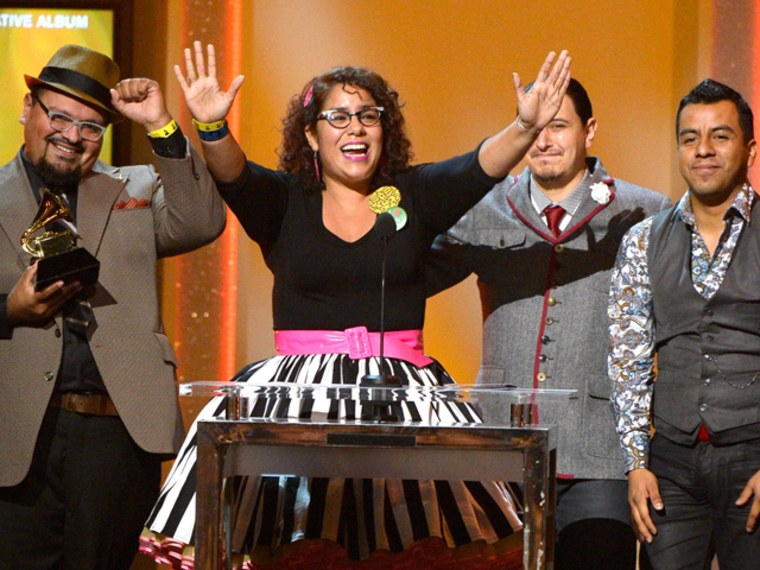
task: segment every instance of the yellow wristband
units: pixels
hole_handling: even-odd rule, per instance
[[[167,138],[177,131],[179,127],[176,121],[173,118],[167,125],[162,128],[152,131],[147,133],[148,137],[153,138]]]
[[[206,123],[198,121],[194,118],[191,120],[198,130],[204,132],[212,132],[220,130],[224,128],[226,124],[226,119],[222,119],[211,123]]]

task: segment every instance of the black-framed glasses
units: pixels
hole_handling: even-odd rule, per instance
[[[94,142],[99,141],[108,127],[93,122],[76,120],[64,113],[52,111],[46,107],[38,97],[34,97],[34,99],[48,116],[51,128],[59,132],[68,132],[72,127],[76,126],[82,139],[87,141]]]
[[[336,128],[342,129],[346,128],[350,125],[352,117],[356,116],[361,124],[366,127],[376,126],[380,121],[384,108],[375,106],[366,108],[355,112],[351,112],[339,109],[330,109],[320,112],[317,117],[317,120],[325,120],[332,126]]]

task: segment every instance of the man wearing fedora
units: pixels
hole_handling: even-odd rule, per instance
[[[67,45],[58,50],[37,77],[25,76],[30,92],[25,95],[20,119],[25,137],[18,155],[0,170],[0,422],[0,569],[128,569],[134,556],[143,522],[158,494],[161,461],[175,453],[184,436],[175,381],[176,358],[160,321],[156,269],[157,258],[188,252],[212,241],[224,230],[226,211],[203,162],[168,113],[159,84],[146,78],[119,81],[120,69],[109,57],[81,46]],[[49,192],[68,208],[79,238],[76,244],[99,260],[99,277],[94,285],[79,277],[39,281],[40,266],[50,259],[33,260],[20,241]],[[98,160],[105,129],[123,116],[145,126],[161,175],[151,166],[112,167]],[[43,220],[46,230],[60,233],[60,221]]]

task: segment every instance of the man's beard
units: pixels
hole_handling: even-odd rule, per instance
[[[46,185],[52,188],[66,188],[78,185],[82,177],[82,172],[81,165],[77,164],[72,170],[62,170],[52,165],[43,155],[36,167],[38,173]]]
[[[548,169],[539,173],[531,172],[536,181],[540,183],[543,186],[548,186],[559,181],[563,179],[565,175],[565,173],[558,170],[548,170]]]

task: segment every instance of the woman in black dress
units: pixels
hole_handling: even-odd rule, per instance
[[[356,384],[363,375],[381,373],[378,362],[382,242],[372,231],[379,214],[390,210],[397,230],[388,245],[383,366],[406,385],[433,386],[454,382],[441,365],[423,353],[422,334],[425,307],[424,260],[435,236],[449,228],[515,166],[558,109],[569,80],[569,56],[549,54],[528,93],[515,73],[518,113],[516,120],[468,153],[442,162],[410,166],[411,154],[397,93],[376,73],[357,67],[333,68],[308,82],[288,106],[278,171],[249,162],[224,121],[243,79],[238,76],[225,93],[217,83],[213,46],[207,46],[207,62],[199,41],[185,54],[186,72],[174,68],[200,135],[205,158],[222,195],[251,239],[260,246],[265,262],[274,275],[273,308],[277,355],[243,368],[233,380],[260,384],[268,382]],[[276,547],[305,539],[322,539],[340,544],[356,559],[378,550],[400,552],[431,537],[450,548],[476,542],[493,544],[521,527],[508,485],[496,482],[474,482],[323,479],[287,476],[240,480],[236,487],[236,514],[233,521],[233,548],[246,556],[258,546]],[[195,430],[193,425],[147,524],[154,535],[144,540],[144,549],[160,559],[160,552],[192,542],[194,528]],[[358,406],[344,400],[295,402],[287,408],[274,408],[263,399],[253,404],[250,415],[262,418],[273,415],[315,420],[361,417]],[[437,425],[478,421],[467,407],[408,404],[402,407],[402,420]],[[224,404],[212,399],[198,418],[224,417]]]

